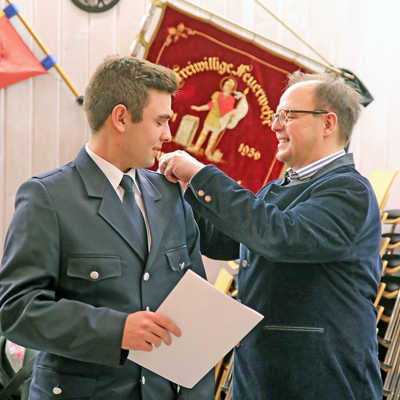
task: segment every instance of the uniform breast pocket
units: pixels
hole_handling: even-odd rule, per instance
[[[106,294],[118,289],[122,273],[121,259],[117,256],[70,256],[67,262],[65,289],[67,292],[66,294],[73,298],[76,297],[82,300],[86,300],[97,304],[100,297],[107,297]]]
[[[176,272],[184,271],[190,266],[191,262],[188,252],[187,246],[185,245],[176,248],[167,250],[166,255],[169,267]]]

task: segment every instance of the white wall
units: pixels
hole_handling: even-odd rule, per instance
[[[374,102],[365,109],[355,131],[351,148],[354,153],[358,169],[367,176],[376,167],[391,169],[400,167],[399,157],[400,141],[399,128],[400,100],[397,92],[400,87],[400,80],[396,68],[400,63],[399,25],[397,19],[400,12],[400,2],[393,0],[378,2],[374,0],[337,0],[333,2],[322,0],[263,0],[266,5],[333,64],[353,71],[367,86],[375,98]],[[88,137],[88,129],[81,107],[77,105],[73,95],[54,69],[48,73],[13,85],[0,91],[0,243],[2,243],[13,212],[15,194],[18,187],[23,181],[33,175],[61,165],[73,158]],[[139,30],[141,19],[149,2],[145,0],[121,0],[116,7],[104,13],[89,14],[75,7],[70,0],[15,0],[14,2],[64,70],[79,92],[83,92],[88,78],[105,55],[114,53],[129,54],[132,41]],[[196,4],[236,22],[279,43],[318,60],[320,60],[252,0],[198,0]],[[12,22],[39,59],[45,56],[15,16]],[[388,207],[400,209],[400,177],[393,187]],[[6,0],[0,0],[1,10],[7,5]]]

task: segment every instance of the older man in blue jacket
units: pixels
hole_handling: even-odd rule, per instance
[[[344,151],[359,113],[359,95],[340,80],[324,75],[311,75],[296,73],[291,77],[288,89],[284,93],[272,121],[272,127],[278,141],[277,158],[289,166],[284,178],[267,184],[256,196],[239,185],[213,166],[204,166],[182,151],[163,156],[160,169],[170,180],[190,184],[184,195],[197,215],[200,227],[202,252],[214,258],[226,259],[240,257],[239,284],[239,299],[265,316],[264,323],[257,326],[236,348],[232,396],[236,400],[382,400],[382,387],[377,350],[375,298],[380,275],[379,247],[381,231],[378,205],[369,182],[356,171],[352,156]]]
[[[128,350],[150,350],[164,342],[168,344],[182,333],[174,322],[155,311],[189,268],[201,275],[205,275],[199,247],[199,233],[191,208],[184,202],[181,187],[166,181],[162,175],[145,169],[152,166],[163,143],[172,140],[168,122],[171,116],[171,96],[178,87],[172,70],[132,57],[109,57],[99,66],[90,81],[85,94],[85,109],[92,132],[88,143],[73,161],[62,167],[33,178],[23,184],[17,193],[15,213],[7,235],[0,277],[0,327],[3,334],[16,343],[40,350],[35,363],[29,400],[66,399],[116,400],[209,400],[213,398],[214,380],[212,371],[191,389],[182,388],[127,359]]]

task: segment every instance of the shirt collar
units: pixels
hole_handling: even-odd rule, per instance
[[[121,170],[114,165],[98,155],[92,151],[86,142],[85,148],[86,152],[101,170],[107,178],[116,191],[119,186],[122,178],[124,174]],[[126,174],[130,176],[133,180],[136,185],[136,169],[130,169]]]
[[[345,154],[345,150],[344,149],[320,159],[297,170],[298,171],[293,171],[290,167],[285,173],[285,175],[289,175],[290,179],[294,179],[303,180],[310,177],[326,165]]]

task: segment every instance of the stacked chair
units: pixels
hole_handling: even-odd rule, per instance
[[[381,242],[382,268],[382,276],[377,298],[375,302],[378,312],[377,324],[378,328],[379,354],[384,385],[384,394],[388,400],[400,399],[400,294],[400,255],[393,252],[396,248],[391,242],[391,238],[383,234]]]
[[[380,253],[382,264],[382,274],[377,296],[374,304],[377,309],[377,330],[379,346],[379,356],[384,387],[384,397],[388,400],[400,400],[400,283],[400,254],[397,249],[400,249],[400,234],[396,232],[400,222],[400,210],[395,210],[383,211],[389,196],[390,189],[393,182],[398,174],[399,170],[390,171],[376,170],[371,175],[370,180],[375,192],[381,212],[381,219],[383,228],[383,232],[381,240]]]

